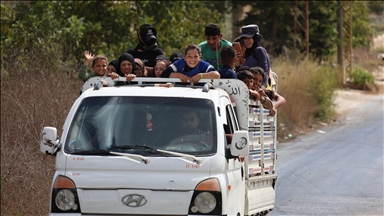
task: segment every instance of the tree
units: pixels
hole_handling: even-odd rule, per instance
[[[378,15],[384,15],[384,2],[382,1],[368,1],[367,4],[368,2],[368,6],[370,10],[370,11]]]
[[[248,13],[247,13],[245,18],[236,24],[239,26],[242,26],[250,24],[256,24],[259,26],[260,32],[263,37],[264,42],[263,43],[264,47],[272,54],[277,55],[281,52],[282,46],[286,46],[292,48],[289,44],[293,44],[292,36],[293,32],[293,9],[294,3],[287,1],[253,1],[248,3],[252,6],[252,10]],[[238,4],[244,4],[242,3],[235,3]]]
[[[185,46],[192,43],[197,44],[205,40],[204,29],[205,25],[211,22],[215,22],[218,23],[220,19],[220,15],[217,11],[212,9],[213,5],[209,2],[199,1],[193,1],[188,1],[141,1],[136,2],[139,13],[148,16],[149,20],[151,21],[158,31],[159,37],[159,47],[163,49],[168,55],[176,51],[183,52]]]
[[[10,58],[8,50],[18,50],[17,54],[13,54],[13,59],[17,56],[27,56],[33,51],[38,51],[47,58],[59,55],[61,62],[71,62],[76,65],[82,63],[83,59],[82,52],[86,49],[99,54],[103,53],[111,59],[115,59],[128,49],[135,46],[138,42],[136,31],[141,24],[148,23],[155,26],[159,35],[158,45],[169,55],[175,51],[182,51],[188,43],[199,43],[205,39],[204,33],[204,26],[210,22],[218,22],[221,16],[212,3],[200,1],[169,1],[163,2],[146,0],[148,1],[59,1],[52,2],[48,1],[19,2],[13,7],[2,5],[2,35],[1,39],[2,51]]]
[[[369,6],[370,3],[366,1],[353,1],[352,10],[353,10],[352,15],[352,26],[353,36],[352,41],[353,47],[368,46],[369,44],[369,40],[373,35],[373,30],[370,24],[369,23],[369,15],[370,11]]]
[[[281,52],[283,45],[293,50],[294,1],[253,1],[251,2],[241,2],[236,4],[248,4],[252,6],[252,9],[243,20],[236,24],[240,26],[254,23],[258,25],[265,41],[263,44],[270,53],[277,55]],[[328,60],[336,53],[337,23],[337,1],[309,1],[309,42],[310,54],[320,61],[324,60]],[[369,11],[367,2],[353,1],[353,45],[354,47],[368,44],[368,38],[372,33],[368,18]],[[304,12],[304,2],[298,0],[298,6]],[[304,32],[299,32],[299,39],[304,40],[305,37]],[[302,46],[300,51],[303,52],[306,47]]]

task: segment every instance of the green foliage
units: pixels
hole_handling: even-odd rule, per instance
[[[239,26],[250,24],[258,24],[264,39],[263,46],[273,55],[279,55],[284,45],[290,50],[294,50],[294,24],[295,2],[291,1],[254,1],[248,2],[252,9],[243,20],[236,24]],[[311,55],[315,57],[318,61],[328,60],[337,52],[337,12],[338,6],[337,1],[308,1],[309,25],[309,47]],[[355,47],[368,44],[372,31],[369,23],[368,14],[369,16],[368,2],[362,1],[353,1],[353,21],[352,25],[353,31],[353,46]],[[301,52],[305,52],[305,32],[298,27],[296,39],[297,43],[296,47]],[[299,9],[298,14],[298,21],[304,28],[304,15],[305,1],[298,1],[297,5]],[[245,4],[242,2],[234,2],[237,4]]]
[[[310,95],[316,99],[317,103],[316,109],[314,117],[324,121],[328,120],[335,114],[333,100],[334,92],[337,87],[337,75],[335,69],[328,65],[323,65],[311,76],[310,83]]]
[[[69,3],[65,2],[51,2],[40,1],[36,2],[31,2],[27,4],[23,2],[17,2],[14,8],[7,8],[9,14],[2,14],[2,33],[1,42],[2,62],[25,62],[25,67],[29,68],[27,58],[38,55],[43,63],[48,58],[54,66],[58,66],[58,62],[66,61],[71,57],[79,44],[82,37],[84,28],[82,20],[73,15],[64,16],[60,17],[60,15],[69,14]],[[2,5],[2,9],[6,10],[6,6]],[[58,59],[53,59],[52,56],[59,57]]]
[[[294,3],[287,1],[253,1],[248,3],[252,6],[252,9],[243,20],[235,24],[239,27],[250,24],[256,24],[259,26],[260,32],[264,39],[263,45],[270,53],[274,53],[276,55],[280,53],[282,49],[283,45],[287,46],[292,49],[293,43],[293,19],[294,13],[293,9]],[[237,2],[235,4],[243,4]]]
[[[353,84],[357,85],[358,86],[363,87],[367,84],[374,84],[374,77],[373,75],[362,68],[360,67],[356,67],[356,69],[355,69],[350,73],[349,78],[352,80]]]
[[[163,49],[167,56],[176,51],[183,53],[184,47],[188,44],[197,44],[205,40],[204,29],[205,25],[211,22],[218,23],[220,19],[220,15],[218,11],[212,8],[214,4],[209,2],[195,1],[137,1],[136,4],[140,14],[150,15],[149,18],[151,22],[156,28],[158,33],[159,39],[158,43],[159,47]],[[160,11],[159,8],[163,8]]]
[[[2,61],[9,62],[21,61],[31,55],[41,55],[43,59],[51,59],[51,63],[59,67],[66,63],[70,67],[83,63],[83,50],[89,50],[93,53],[104,54],[111,59],[115,59],[130,48],[135,47],[138,42],[136,31],[141,24],[149,23],[156,27],[158,34],[158,46],[165,51],[168,56],[175,51],[183,52],[185,45],[192,43],[198,44],[205,39],[204,33],[204,26],[210,22],[218,23],[221,17],[220,13],[213,7],[218,3],[198,1],[148,1],[44,1],[16,2],[15,6],[11,7],[6,4],[1,4],[1,43]],[[60,58],[53,59],[53,55]]]
[[[294,47],[294,25],[295,3],[288,1],[253,1],[251,4],[253,9],[248,13],[246,18],[239,23],[240,26],[253,23],[259,25],[260,30],[263,37],[266,42],[263,44],[268,51],[276,55],[280,54],[281,50],[285,46],[292,50]],[[324,1],[320,2],[316,1],[309,1],[309,35],[310,51],[318,60],[325,60],[335,53],[336,49],[336,45],[334,38],[337,38],[336,23],[336,16],[337,2],[333,1]],[[303,53],[305,50],[305,32],[298,27],[298,32],[296,37],[297,43],[296,48]],[[300,17],[300,11],[298,11],[298,21],[304,26],[304,20],[303,13]],[[303,2],[298,2],[298,7],[301,11],[302,14],[305,6]],[[260,20],[260,22],[255,22],[255,20]]]
[[[368,6],[371,12],[372,12],[378,15],[384,15],[384,2],[382,1],[368,1]]]
[[[370,11],[369,6],[369,2],[365,1],[353,1],[352,8],[352,29],[353,33],[352,42],[353,47],[369,46],[369,40],[373,35],[373,30],[371,26],[370,24],[369,26],[369,13]]]

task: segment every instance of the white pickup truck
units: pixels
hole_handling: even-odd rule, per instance
[[[103,87],[97,84],[80,95],[73,105],[64,123],[61,139],[57,139],[57,130],[53,127],[43,127],[40,147],[41,152],[56,155],[56,170],[53,180],[50,198],[50,215],[178,215],[267,215],[274,207],[275,201],[276,169],[276,117],[267,117],[268,110],[264,110],[257,102],[250,101],[247,87],[242,81],[234,79],[200,80],[200,85],[189,85],[181,84],[179,79],[146,78],[135,78],[137,84],[117,87]]]

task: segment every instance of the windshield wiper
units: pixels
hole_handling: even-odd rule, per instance
[[[135,154],[131,154],[119,152],[112,152],[112,151],[109,153],[117,155],[124,156],[134,159],[137,159],[135,160],[139,159],[139,161],[143,161],[146,165],[147,164],[150,162],[149,158],[145,157],[141,155]]]
[[[155,150],[162,153],[170,154],[176,156],[177,156],[191,160],[191,161],[196,163],[197,165],[201,164],[201,159],[193,155],[181,153],[170,151],[158,149]]]
[[[134,159],[142,161],[146,164],[147,164],[151,161],[148,158],[141,155],[132,154],[122,153],[118,152],[108,151],[104,149],[97,149],[93,150],[81,151],[72,153],[72,154],[87,155],[114,155],[125,156]]]
[[[113,146],[112,148],[132,149],[147,149],[155,151],[162,153],[168,154],[172,155],[177,156],[191,160],[193,162],[194,162],[199,165],[201,163],[201,159],[193,155],[181,153],[170,151],[158,149],[157,148],[144,145],[119,145],[117,146]],[[118,153],[121,154],[127,154],[125,153]],[[132,155],[134,154],[130,154],[128,155]],[[113,152],[116,153],[118,152]],[[137,156],[139,155],[134,155]]]

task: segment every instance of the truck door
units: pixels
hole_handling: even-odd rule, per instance
[[[230,101],[228,97],[222,97],[221,100],[222,113],[223,123],[226,138],[226,142],[224,146],[226,147],[227,169],[226,175],[228,183],[228,191],[227,195],[228,205],[228,215],[236,215],[239,213],[243,215],[245,196],[245,181],[244,168],[243,163],[238,160],[238,159],[231,156],[229,150],[229,144],[230,146],[232,136],[235,131],[239,130],[239,126],[236,118],[234,110]]]

